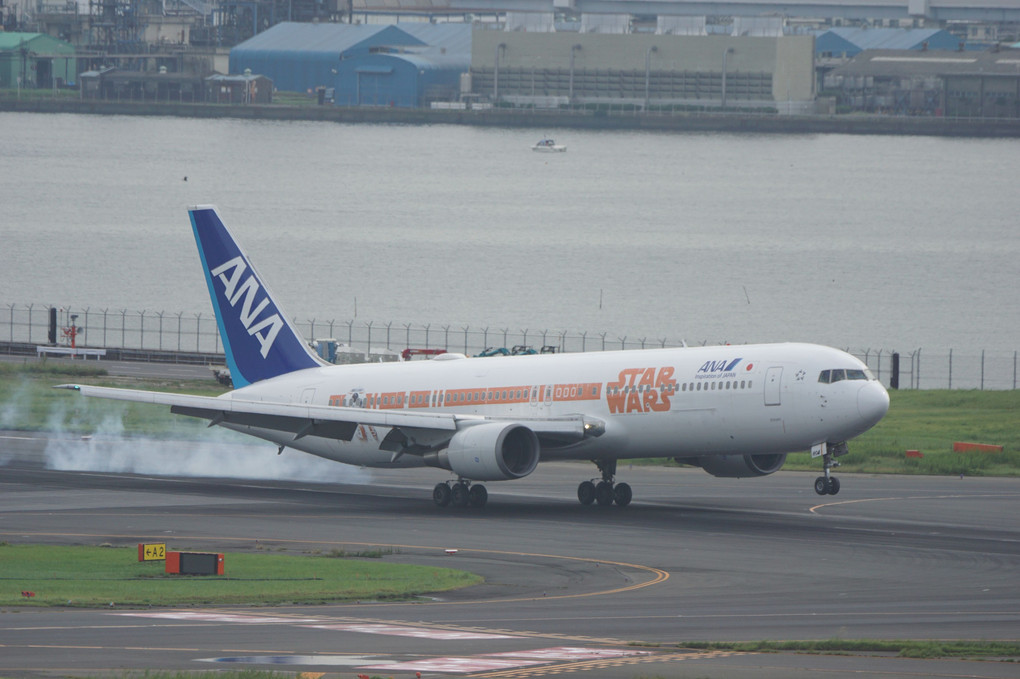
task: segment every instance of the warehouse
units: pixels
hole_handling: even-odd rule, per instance
[[[825,78],[825,89],[838,94],[840,107],[847,110],[913,115],[1016,118],[1020,116],[1020,50],[1001,49],[983,52],[931,51],[905,53],[897,50],[870,50],[861,53],[848,63],[831,71]]]
[[[808,35],[795,36],[730,34],[726,35],[684,34],[635,34],[600,32],[529,32],[477,30],[472,42],[471,83],[474,96],[496,102],[535,107],[622,105],[647,108],[666,107],[760,108],[787,113],[813,112],[815,93],[813,62],[815,37]]]
[[[0,88],[52,88],[74,83],[76,79],[77,67],[74,47],[68,43],[41,33],[0,32]]]
[[[459,82],[459,75],[469,69],[471,26],[464,24],[422,24],[369,25],[281,23],[233,48],[230,55],[230,71],[238,74],[246,69],[271,77],[277,90],[311,93],[320,88],[334,88],[336,101],[345,105],[384,105],[417,106],[429,92],[447,92],[450,82]]]

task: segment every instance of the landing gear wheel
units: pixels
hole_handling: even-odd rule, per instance
[[[468,492],[468,497],[469,505],[473,507],[484,507],[487,502],[487,490],[484,485],[477,484],[471,486]]]
[[[607,481],[602,481],[595,487],[595,499],[598,505],[603,506],[608,506],[613,503],[614,499],[613,485]]]
[[[456,483],[451,490],[451,503],[456,507],[466,507],[469,502],[469,491],[467,485],[462,483]]]
[[[838,478],[834,477],[830,477],[829,482],[828,494],[835,495],[839,492],[840,488],[840,482]]]
[[[823,476],[821,476],[816,478],[814,485],[815,492],[819,495],[824,495],[828,494],[829,490],[829,485],[828,480]]]
[[[590,481],[585,481],[580,483],[577,490],[578,499],[582,505],[590,505],[595,501],[596,493],[595,485]]]
[[[433,494],[433,499],[436,505],[440,507],[445,507],[451,502],[451,488],[445,483],[439,483],[434,487]]]
[[[613,490],[615,503],[621,507],[627,506],[632,501],[632,490],[628,483],[618,483]]]

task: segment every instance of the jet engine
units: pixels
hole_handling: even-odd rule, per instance
[[[687,459],[679,461],[699,466],[714,477],[731,478],[757,477],[771,474],[779,470],[785,462],[786,456],[785,452],[777,454],[703,456],[692,460]]]
[[[540,455],[540,445],[534,432],[523,425],[503,422],[491,422],[467,427],[454,435],[445,449],[425,455],[425,461],[427,465],[449,470],[464,478],[476,481],[517,479],[528,475],[536,468]]]

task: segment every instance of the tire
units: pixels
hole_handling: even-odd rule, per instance
[[[835,477],[831,477],[828,491],[830,495],[837,495],[840,489],[840,484],[839,479]]]
[[[488,496],[487,491],[484,485],[474,485],[469,488],[468,494],[469,506],[482,508],[486,505]]]
[[[451,497],[451,488],[445,483],[439,483],[434,487],[433,494],[433,499],[436,505],[440,507],[445,507],[450,503]]]
[[[632,499],[632,490],[628,483],[618,483],[613,490],[615,503],[619,506],[622,507],[629,505]]]
[[[825,477],[821,476],[816,478],[814,485],[815,492],[819,495],[827,495],[829,486]]]
[[[451,502],[454,507],[466,507],[469,502],[469,492],[467,486],[461,483],[456,483],[451,490]]]
[[[613,503],[614,499],[613,484],[602,480],[595,488],[595,499],[598,505],[603,506],[608,506]]]
[[[577,492],[578,499],[582,505],[591,505],[595,500],[595,495],[596,491],[595,486],[591,481],[586,481],[579,484]]]

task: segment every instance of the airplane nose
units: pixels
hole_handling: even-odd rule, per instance
[[[858,393],[858,410],[861,417],[871,426],[877,423],[887,414],[890,402],[888,393],[881,383],[877,381],[872,381],[862,386]]]

